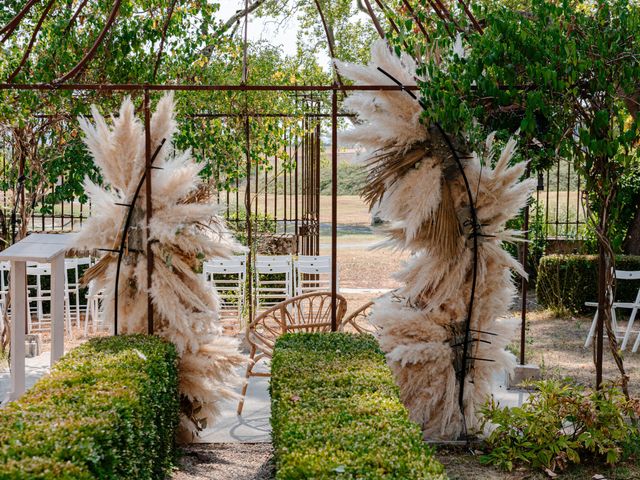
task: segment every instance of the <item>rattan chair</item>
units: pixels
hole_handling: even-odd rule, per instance
[[[342,324],[342,329],[347,332],[351,331],[355,331],[355,333],[366,333],[375,334],[379,332],[379,327],[371,324],[369,318],[371,312],[371,308],[375,302],[370,301],[349,315]]]
[[[293,332],[327,332],[331,330],[331,292],[314,292],[290,298],[264,311],[251,322],[246,331],[246,336],[250,349],[249,363],[246,370],[245,379],[237,411],[239,416],[242,412],[243,406],[250,377],[270,377],[270,372],[257,372],[253,369],[262,359],[271,359],[276,339],[283,334]],[[336,317],[339,330],[347,308],[347,300],[342,296],[337,294],[337,306]]]

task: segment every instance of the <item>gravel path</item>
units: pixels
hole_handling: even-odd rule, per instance
[[[192,444],[183,448],[178,470],[172,475],[172,480],[271,480],[274,476],[274,467],[272,461],[272,448],[270,443],[229,443],[225,444]]]

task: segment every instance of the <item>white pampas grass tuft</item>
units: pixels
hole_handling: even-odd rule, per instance
[[[213,422],[218,413],[218,402],[234,395],[230,387],[239,383],[234,369],[244,361],[234,340],[224,336],[218,317],[218,301],[214,293],[195,271],[203,258],[228,256],[237,248],[214,207],[208,203],[198,174],[202,168],[191,159],[190,152],[174,152],[172,142],[176,127],[172,94],[160,99],[151,121],[151,143],[153,151],[165,140],[154,163],[162,169],[152,171],[152,192],[153,214],[149,227],[155,261],[151,292],[154,309],[155,333],[174,343],[180,355],[180,377],[181,409],[180,438],[190,440],[200,429]],[[112,118],[110,126],[94,105],[92,109],[93,122],[81,116],[79,123],[85,135],[85,142],[105,180],[105,189],[86,180],[86,191],[95,208],[95,213],[87,220],[76,241],[75,248],[95,252],[102,248],[118,248],[127,209],[114,203],[130,203],[145,167],[144,128],[136,117],[132,102],[128,98],[123,101],[118,117]],[[127,244],[137,252],[129,251],[123,261],[119,283],[119,333],[146,332],[147,319],[146,244],[144,187],[135,207]],[[88,271],[98,289],[105,289],[105,316],[109,322],[114,316],[116,255],[108,254],[101,259],[100,267]]]
[[[404,285],[390,295],[379,299],[373,307],[372,322],[380,328],[379,339],[412,419],[422,424],[426,438],[453,439],[477,426],[477,409],[490,396],[497,374],[514,368],[515,358],[504,349],[513,336],[518,321],[505,319],[515,291],[511,270],[524,275],[522,267],[501,246],[501,240],[514,241],[516,233],[505,228],[505,223],[525,206],[534,186],[532,180],[520,181],[526,167],[525,162],[510,166],[517,144],[516,138],[510,139],[492,169],[494,134],[488,136],[484,152],[465,161],[463,168],[472,188],[478,220],[482,230],[478,248],[478,276],[471,328],[477,331],[492,332],[492,336],[475,333],[470,349],[470,357],[491,359],[493,362],[470,361],[465,380],[464,412],[459,411],[458,398],[460,378],[455,371],[459,363],[470,294],[473,260],[468,228],[464,225],[469,217],[468,197],[463,180],[439,134],[421,121],[422,108],[405,92],[375,92],[361,91],[348,97],[345,107],[358,115],[360,122],[345,137],[365,148],[364,160],[369,168],[369,190],[364,190],[371,208],[378,208],[383,218],[390,222],[388,244],[411,252],[412,256],[395,276]],[[359,84],[394,84],[376,68],[380,67],[405,84],[415,84],[415,64],[406,58],[399,59],[382,41],[373,46],[372,61],[368,67],[337,62],[341,74]],[[454,53],[464,55],[461,37],[456,41]]]

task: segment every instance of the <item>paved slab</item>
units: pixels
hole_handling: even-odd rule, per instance
[[[40,355],[35,357],[25,359],[25,365],[26,379],[25,384],[27,389],[34,385],[37,380],[49,372],[50,368],[50,352],[45,352]],[[3,404],[7,402],[11,387],[11,380],[8,366],[0,372],[0,400]]]
[[[526,401],[529,395],[529,392],[522,390],[511,390],[507,389],[505,385],[502,385],[492,392],[494,397],[498,404],[502,407],[518,407],[522,406],[523,402]]]
[[[345,288],[341,287],[339,290],[339,294],[358,294],[379,295],[383,295],[393,291],[393,289],[387,288],[382,289],[366,288]]]
[[[270,409],[270,398],[268,390],[269,378],[265,377],[252,377],[249,382],[247,394],[242,415],[238,416],[236,412],[238,401],[234,400],[225,401],[221,406],[221,415],[212,427],[201,432],[200,438],[195,441],[201,443],[259,443],[271,441]],[[244,367],[237,372],[244,377]],[[240,393],[240,387],[235,390]]]

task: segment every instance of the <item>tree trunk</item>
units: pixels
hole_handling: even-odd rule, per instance
[[[625,254],[634,255],[640,255],[640,201],[637,202],[635,214],[633,220],[629,226],[625,240],[623,244],[623,250]]]
[[[604,327],[611,319],[611,303],[608,299],[607,271],[608,265],[605,247],[599,238],[598,243],[598,310],[594,359],[596,370],[596,388],[600,388],[602,384],[604,333]]]
[[[617,190],[615,183],[601,200],[598,223],[595,230],[598,246],[598,312],[596,334],[596,340],[594,344],[594,359],[596,370],[596,388],[601,389],[603,376],[604,338],[605,330],[608,337],[609,349],[621,375],[621,386],[625,396],[629,399],[628,385],[629,377],[625,370],[623,360],[620,354],[616,335],[612,321],[612,306],[615,296],[615,256],[611,244],[610,234],[611,230],[611,206]],[[600,171],[607,171],[603,167]]]

